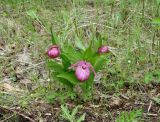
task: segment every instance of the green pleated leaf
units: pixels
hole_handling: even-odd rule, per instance
[[[67,80],[63,78],[57,77],[57,80],[64,85],[66,85],[70,87],[71,89],[73,86],[73,84]]]
[[[67,70],[68,70],[68,69],[71,65],[71,63],[68,57],[69,56],[67,56],[62,53],[60,57],[61,57],[64,69]]]
[[[97,38],[99,39],[95,38],[94,41],[94,45],[95,49],[94,47],[95,51],[96,52],[97,52],[99,47],[102,46],[102,39]]]
[[[106,57],[104,56],[98,56],[100,57],[96,57],[95,64],[94,63],[94,68],[96,72],[100,70],[102,68],[106,61]]]
[[[70,82],[70,83],[75,85],[76,84],[79,82],[76,77],[75,78],[74,72],[66,72],[62,73],[58,75],[57,76],[57,77],[62,78]]]
[[[94,75],[95,74],[91,73],[89,79],[81,84],[80,85],[82,89],[86,94],[90,92],[91,94],[91,91],[90,91],[92,88],[93,87]]]
[[[53,31],[52,27],[50,28],[51,34],[51,41],[53,45],[58,44],[58,39],[56,35]]]
[[[80,60],[82,60],[82,56],[83,56],[81,51],[77,51],[71,46],[69,46],[64,49],[63,50],[63,54],[68,57],[68,58],[70,61],[75,63],[76,62]]]
[[[85,46],[83,45],[82,40],[80,40],[76,35],[75,45],[80,49],[84,51],[85,50]]]
[[[60,72],[59,73],[64,71],[64,69],[62,65],[53,60],[49,60],[47,63],[48,68],[52,71],[56,72]]]
[[[93,45],[92,40],[91,41],[89,47],[85,50],[83,58],[85,60],[91,60],[89,59],[93,58],[94,52],[92,49],[92,43]]]

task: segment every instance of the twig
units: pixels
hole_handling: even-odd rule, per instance
[[[120,94],[121,97],[127,100],[129,100],[129,97],[126,96],[122,94]]]
[[[1,83],[13,80],[15,78],[7,78],[9,79],[4,79],[0,81],[0,83]]]
[[[105,27],[109,29],[115,29],[113,27],[107,26],[105,25],[92,22],[88,22],[82,25],[77,27],[77,29],[80,29],[81,28],[90,26],[95,25],[101,26]],[[65,37],[66,40],[70,34],[74,31],[73,27],[71,30],[70,29],[68,33]]]
[[[138,101],[137,101],[133,104],[138,105],[145,105],[145,103]]]
[[[147,112],[148,110],[148,114],[150,110],[152,105],[152,101],[150,101],[150,102]]]
[[[13,95],[13,92],[11,93],[3,91],[0,90],[1,94]],[[21,92],[16,92],[16,95],[19,95],[20,93]],[[14,93],[14,95],[15,95],[15,94]]]
[[[7,108],[8,107],[2,106],[0,104],[0,109],[9,111],[15,113],[20,116],[30,121],[30,122],[34,122],[36,121],[26,115],[15,110]]]
[[[144,113],[145,115],[150,116],[157,117],[158,115],[157,114],[149,113]]]
[[[1,122],[5,122],[14,116],[16,115],[14,114],[10,116],[5,119],[0,121]]]

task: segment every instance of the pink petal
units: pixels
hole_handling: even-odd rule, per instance
[[[81,81],[85,81],[88,80],[89,76],[90,76],[90,72],[89,68],[87,68],[83,69],[82,66],[78,66],[76,69],[75,76],[76,74],[77,79]]]

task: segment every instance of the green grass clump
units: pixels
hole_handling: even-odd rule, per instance
[[[127,111],[121,113],[116,119],[116,122],[139,122],[139,121],[142,116],[142,110],[133,110],[129,112],[125,112]]]
[[[159,71],[160,67],[160,1],[158,0],[0,0],[0,84],[6,83],[14,85],[12,87],[23,89],[23,92],[16,95],[9,93],[12,91],[5,91],[6,89],[0,86],[0,105],[15,106],[20,106],[27,109],[29,105],[38,99],[53,104],[60,100],[62,104],[66,100],[72,100],[77,99],[74,94],[72,94],[59,84],[52,80],[47,68],[44,64],[46,60],[45,52],[50,44],[51,35],[50,33],[51,26],[58,39],[62,48],[66,48],[68,45],[72,45],[78,50],[87,46],[91,42],[88,40],[97,39],[102,39],[105,44],[112,47],[111,54],[106,57],[108,62],[100,73],[101,76],[98,81],[95,91],[97,93],[102,92],[106,95],[110,92],[116,94],[126,89],[125,84],[128,83],[129,85],[127,89],[131,89],[136,86],[146,91],[146,86],[153,86],[160,83],[160,75]],[[131,118],[136,118],[140,112],[135,111],[130,114],[125,112],[119,117],[123,120],[127,115]],[[29,59],[25,62],[19,62],[18,58],[22,53]],[[24,84],[22,79],[26,79],[31,82],[30,89]],[[159,96],[153,96],[155,97],[154,101],[159,104]],[[98,104],[105,103],[105,100]]]

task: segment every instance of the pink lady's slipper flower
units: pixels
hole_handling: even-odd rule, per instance
[[[95,75],[96,75],[96,71],[95,73],[93,66],[88,62],[84,61],[80,61],[77,63],[72,65],[70,68],[75,68],[75,74],[78,80],[81,81],[85,81],[89,79],[90,73],[90,69],[94,74]]]
[[[57,58],[60,54],[60,50],[58,46],[57,45],[53,45],[48,49],[47,54],[50,58]]]
[[[109,52],[109,47],[107,46],[102,46],[98,48],[98,53],[101,54]]]

